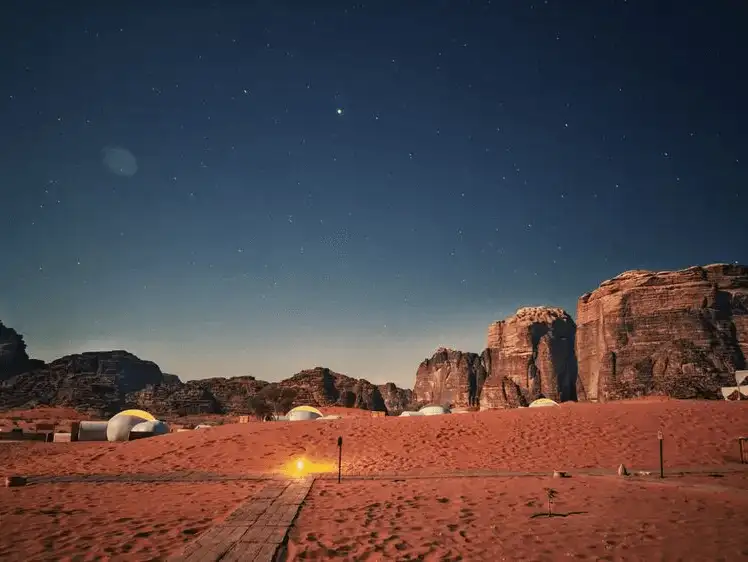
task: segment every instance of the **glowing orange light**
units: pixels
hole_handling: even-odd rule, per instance
[[[284,475],[291,478],[302,478],[312,474],[332,473],[337,471],[337,464],[333,462],[313,462],[306,458],[302,457],[291,461],[284,466],[280,472]]]

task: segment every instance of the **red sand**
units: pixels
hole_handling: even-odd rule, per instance
[[[316,481],[292,530],[288,548],[289,560],[355,560],[368,561],[423,560],[430,561],[461,560],[511,561],[556,560],[619,560],[640,561],[663,560],[737,560],[748,556],[748,492],[735,493],[666,487],[614,477],[575,477],[564,479],[534,478],[466,478],[351,482]],[[547,512],[546,487],[559,492],[553,508],[556,513],[582,512],[564,517],[530,519],[533,514]]]
[[[302,455],[319,462],[337,461],[336,437],[343,436],[343,468],[347,474],[409,473],[439,473],[475,469],[525,471],[571,470],[577,468],[616,468],[620,462],[631,468],[653,469],[658,466],[657,429],[662,428],[665,438],[665,467],[715,466],[738,461],[737,435],[748,435],[748,402],[672,401],[570,404],[559,407],[496,411],[443,416],[398,418],[358,418],[302,422],[272,422],[227,425],[124,443],[25,443],[0,444],[0,462],[7,474],[36,475],[102,473],[155,473],[195,470],[229,474],[277,471],[291,459]]]
[[[224,517],[254,492],[259,484],[247,482],[205,484],[90,484],[38,485],[25,488],[0,488],[0,520],[2,524],[0,535],[0,559],[7,561],[120,560],[162,560],[211,526],[216,520]]]
[[[708,466],[717,468],[738,461],[737,435],[748,435],[748,402],[692,402],[672,401],[626,401],[612,404],[566,404],[561,407],[499,411],[433,417],[373,418],[365,415],[338,420],[234,424],[124,443],[0,443],[0,465],[5,475],[37,475],[155,473],[191,470],[230,474],[274,471],[301,455],[319,463],[336,460],[336,439],[343,435],[344,474],[439,474],[470,470],[519,471],[570,470],[572,478],[448,478],[391,481],[317,481],[301,513],[289,547],[291,559],[423,560],[554,560],[566,558],[612,560],[733,560],[747,555],[748,473],[646,480],[582,476],[575,468],[614,468],[621,462],[631,469],[657,469],[657,429],[664,431],[666,468]],[[15,560],[115,559],[133,560],[162,559],[193,537],[185,530],[200,532],[232,510],[257,483],[49,484],[0,490],[0,558]],[[544,506],[544,486],[559,490],[556,510],[588,512],[563,518],[529,519]]]
[[[67,421],[72,420],[87,420],[92,418],[71,408],[42,407],[26,410],[11,410],[0,412],[0,420],[5,419],[20,419],[30,421],[58,421],[63,420]]]

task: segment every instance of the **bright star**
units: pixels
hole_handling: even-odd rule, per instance
[[[338,108],[337,107],[336,112],[338,115],[343,115],[344,111],[342,108]]]

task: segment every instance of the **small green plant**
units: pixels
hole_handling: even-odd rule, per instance
[[[557,498],[558,494],[556,490],[551,488],[544,488],[547,496],[548,506],[548,516],[549,518],[553,516],[552,508],[553,504],[553,501]]]

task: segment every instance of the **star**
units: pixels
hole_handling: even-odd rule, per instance
[[[344,113],[344,109],[342,108],[338,108],[337,107],[336,112],[339,115],[343,115]]]

